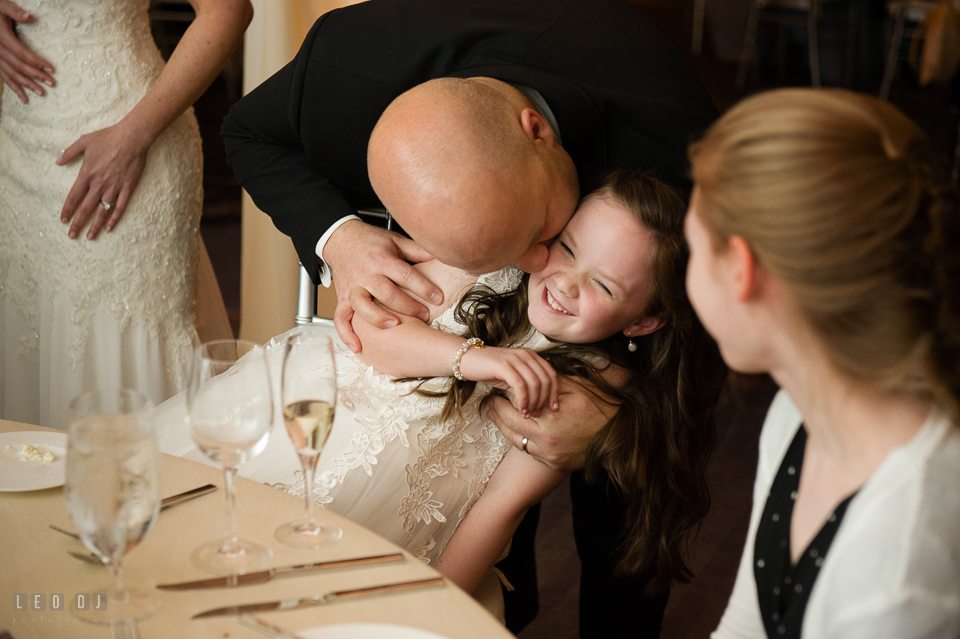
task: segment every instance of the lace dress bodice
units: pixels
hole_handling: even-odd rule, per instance
[[[510,445],[493,423],[479,416],[479,403],[493,389],[480,383],[460,414],[444,422],[439,419],[444,399],[416,394],[417,382],[398,382],[366,365],[345,346],[337,347],[338,403],[334,428],[320,458],[314,499],[328,509],[360,523],[401,546],[424,561],[434,564],[460,521],[482,493],[488,481]],[[479,282],[499,293],[514,289],[520,281],[521,271],[511,268],[481,277]],[[432,327],[458,335],[467,329],[455,320],[453,306],[434,321]],[[533,331],[523,346],[540,350],[550,347],[546,338]],[[423,387],[434,391],[446,389],[451,378],[433,378]],[[295,483],[278,487],[303,495],[302,474],[297,474]]]
[[[145,324],[150,334],[169,345],[161,356],[169,362],[173,386],[182,388],[188,349],[195,337],[193,323],[197,232],[202,203],[202,159],[199,130],[191,109],[176,121],[152,144],[141,179],[115,231],[101,234],[96,240],[70,240],[58,215],[83,162],[81,157],[63,168],[54,163],[64,150],[85,134],[116,124],[138,103],[163,70],[164,62],[151,36],[147,0],[25,0],[18,3],[35,16],[33,22],[21,25],[17,31],[24,44],[54,64],[57,84],[23,105],[10,88],[4,87],[0,109],[0,294],[7,297],[24,318],[28,329],[20,338],[21,353],[38,348],[41,310],[35,302],[41,286],[54,296],[68,291],[73,329],[61,345],[70,354],[69,363],[74,369],[84,356],[91,323],[100,309],[117,321],[120,332],[132,323]]]
[[[152,38],[148,13],[149,0],[21,0],[20,6],[34,14],[34,20],[19,27],[18,33],[24,45],[55,65],[57,85],[45,99],[32,98],[25,106],[17,99],[5,100],[6,113],[20,125],[24,136],[34,143],[43,135],[56,147],[61,143],[63,149],[75,140],[59,136],[80,131],[91,131],[118,122],[140,100],[162,71],[164,62]]]
[[[415,394],[416,382],[399,382],[367,366],[337,339],[336,354],[338,393],[334,425],[321,455],[314,484],[315,502],[368,528],[431,564],[437,559],[461,519],[479,497],[510,444],[494,425],[479,415],[478,404],[492,390],[480,383],[460,416],[442,423],[439,417],[444,400]],[[240,467],[239,474],[303,497],[304,485],[299,460],[288,437],[278,410],[266,449]],[[159,406],[156,419],[160,451],[213,465],[192,443],[184,417],[183,393]],[[511,268],[481,277],[480,282],[501,293],[517,287],[522,273]],[[271,377],[278,380],[282,363],[283,344],[289,333],[276,336],[266,345]],[[466,328],[455,321],[453,307],[435,320],[432,327],[461,335]],[[547,350],[551,342],[534,331],[523,345],[536,350]],[[451,378],[434,378],[427,383],[430,390],[442,390]]]

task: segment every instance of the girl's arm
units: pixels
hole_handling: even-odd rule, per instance
[[[570,473],[553,470],[512,446],[493,474],[484,492],[461,522],[441,554],[436,566],[441,573],[467,592],[472,593],[486,574],[491,570],[510,540],[529,507],[539,502],[566,478]]]
[[[116,225],[141,176],[149,147],[165,129],[196,101],[217,75],[239,43],[254,14],[250,0],[189,0],[197,16],[184,34],[157,80],[135,107],[118,124],[84,135],[66,150],[56,163],[65,165],[82,155],[83,159],[79,174],[64,203],[60,218],[64,224],[73,220],[69,230],[70,237],[76,238],[93,215],[93,220],[87,233],[89,239],[95,238],[103,226],[108,232]],[[98,204],[102,201],[112,205],[110,213]]]
[[[352,326],[364,347],[359,356],[364,363],[385,374],[397,377],[420,377],[447,376],[451,374],[450,362],[465,339],[430,327],[429,323],[458,301],[476,283],[477,277],[434,260],[412,265],[442,289],[444,304],[437,306],[410,293],[416,299],[427,306],[430,312],[430,321],[426,323],[415,317],[397,314],[402,323],[392,328],[384,328],[371,324],[357,314],[353,315]]]
[[[397,314],[401,321],[399,326],[384,328],[371,324],[355,313],[351,324],[364,347],[358,355],[365,364],[393,377],[448,377],[452,375],[452,361],[467,339],[432,328],[418,318]],[[538,415],[542,406],[558,407],[558,383],[555,372],[543,359],[529,349],[485,347],[468,349],[461,358],[460,370],[466,379],[481,381],[512,392],[518,407],[525,415]],[[444,290],[444,306],[434,306],[423,300],[431,312],[431,321],[451,305],[456,303],[476,282],[476,277],[435,261],[414,265]]]

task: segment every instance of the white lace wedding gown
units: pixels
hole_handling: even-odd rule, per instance
[[[364,364],[340,342],[336,348],[338,394],[334,426],[320,457],[314,489],[315,502],[368,528],[404,548],[427,563],[434,563],[466,512],[479,497],[510,444],[493,424],[478,414],[479,401],[492,389],[480,383],[461,416],[442,423],[439,416],[444,400],[414,394],[415,382],[398,383]],[[304,486],[298,458],[278,414],[266,449],[238,469],[242,476],[303,496]],[[184,401],[181,393],[158,408],[157,421],[160,451],[211,464],[192,444],[184,419]],[[513,268],[480,277],[480,282],[499,292],[513,289],[522,274]],[[272,379],[279,378],[281,345],[287,334],[282,334],[267,344]],[[454,320],[452,307],[434,321],[433,327],[460,335],[466,329]],[[548,339],[534,332],[524,345],[541,351],[549,347]],[[450,378],[437,378],[429,382],[430,390],[444,389]]]
[[[0,417],[65,429],[68,402],[85,389],[121,387],[138,389],[158,403],[184,388],[190,351],[197,337],[194,320],[198,251],[198,225],[202,204],[202,156],[198,126],[191,109],[178,119],[151,146],[143,175],[118,225],[111,233],[102,232],[96,240],[70,240],[58,214],[81,166],[80,158],[64,168],[54,162],[81,135],[115,124],[137,104],[165,65],[151,37],[148,13],[149,0],[22,0],[18,3],[36,18],[18,29],[23,43],[55,65],[58,83],[43,97],[32,95],[25,106],[9,88],[4,86],[0,112]]]

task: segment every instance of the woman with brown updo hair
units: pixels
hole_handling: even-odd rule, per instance
[[[691,253],[686,282],[691,302],[730,366],[745,373],[768,372],[782,388],[770,408],[761,434],[752,519],[733,594],[714,637],[897,637],[960,637],[960,284],[960,217],[957,192],[919,128],[892,106],[877,99],[840,90],[787,89],[759,95],[740,103],[718,120],[690,153],[695,184],[685,229]]]

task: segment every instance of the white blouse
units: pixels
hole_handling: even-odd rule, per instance
[[[912,441],[892,452],[852,500],[816,580],[806,608],[801,635],[804,639],[869,639],[960,638],[960,431],[941,411],[934,409]],[[733,592],[713,639],[766,638],[759,608],[753,562],[755,537],[770,487],[785,454],[803,419],[788,394],[780,390],[771,405],[761,433],[751,521]]]

